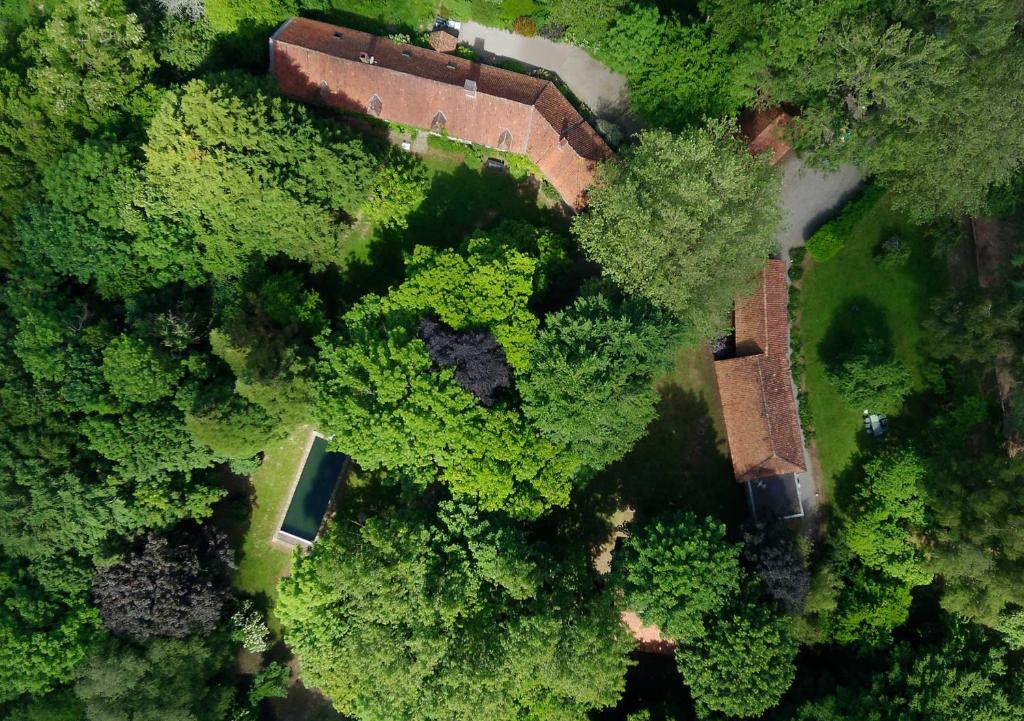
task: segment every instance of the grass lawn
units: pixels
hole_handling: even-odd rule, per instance
[[[734,527],[747,517],[747,507],[742,487],[734,479],[729,459],[711,354],[703,347],[678,350],[672,371],[657,380],[656,384],[661,397],[658,407],[658,416],[648,429],[648,433],[623,460],[607,469],[602,475],[617,482],[623,500],[633,504],[641,514],[653,515],[666,510],[692,511],[699,516],[711,515]]]
[[[895,356],[908,367],[918,388],[921,384],[919,344],[921,340],[921,322],[932,296],[941,288],[945,271],[922,242],[919,231],[891,209],[888,197],[883,197],[856,225],[845,247],[835,257],[816,265],[809,257],[802,283],[799,320],[794,332],[800,335],[806,366],[805,385],[815,433],[813,441],[821,466],[826,497],[831,499],[835,479],[858,449],[858,439],[862,429],[862,409],[849,406],[840,396],[826,376],[824,359],[829,347],[842,346],[849,333],[873,325],[890,336]],[[882,270],[872,258],[877,243],[896,232],[913,250],[908,264],[900,269]]]
[[[265,454],[264,462],[251,478],[253,489],[250,523],[242,542],[235,579],[236,586],[243,591],[258,596],[262,595],[271,607],[277,595],[277,581],[290,565],[291,554],[269,544],[277,528],[277,522],[310,432],[309,426],[302,426],[284,439],[268,447]]]

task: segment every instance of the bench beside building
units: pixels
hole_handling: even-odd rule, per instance
[[[580,209],[585,203],[585,191],[593,180],[598,163],[613,156],[611,149],[551,82],[420,47],[395,42],[359,31],[301,18],[286,21],[270,38],[270,71],[284,93],[296,99],[360,113],[499,150],[527,155],[569,205]]]

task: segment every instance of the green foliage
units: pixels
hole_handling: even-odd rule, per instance
[[[911,604],[911,585],[882,573],[855,566],[846,571],[843,586],[836,599],[835,613],[829,618],[827,624],[830,637],[840,643],[883,644],[889,641],[893,630],[907,622]]]
[[[670,638],[684,644],[693,641],[707,634],[705,619],[717,617],[739,592],[741,579],[739,560],[740,546],[729,544],[725,537],[725,526],[710,519],[699,521],[692,513],[653,519],[630,536],[616,556],[614,584],[621,590],[623,607],[635,612],[649,625],[656,625]]]
[[[644,131],[638,145],[623,152],[620,160],[603,164],[590,198],[590,210],[574,219],[573,231],[589,256],[602,265],[603,273],[627,291],[673,313],[700,336],[714,337],[726,326],[737,294],[748,291],[773,248],[773,235],[780,218],[778,208],[779,178],[763,159],[752,158],[727,122],[713,122],[705,128],[675,135],[662,131]]]
[[[31,697],[19,705],[9,709],[7,717],[8,721],[82,721],[83,715],[83,708],[81,703],[70,690],[65,689],[50,693],[44,696]]]
[[[890,413],[898,411],[912,387],[912,380],[906,368],[900,361],[893,359],[886,360],[876,352],[871,352],[851,357],[827,369],[829,379],[851,407],[869,409],[873,412]]]
[[[233,689],[220,678],[232,660],[218,638],[207,639],[193,637],[184,640],[156,639],[143,647],[111,640],[95,650],[85,662],[75,686],[75,693],[85,705],[85,718],[107,721],[131,721],[148,718],[171,718],[183,721],[223,721],[232,700]]]
[[[318,340],[321,351],[314,397],[322,431],[335,436],[333,444],[368,470],[385,468],[421,486],[439,479],[456,494],[473,497],[486,509],[505,508],[519,515],[538,515],[547,505],[566,505],[576,462],[553,443],[542,438],[507,399],[488,409],[456,382],[452,367],[433,368],[423,342],[416,336],[420,319],[431,313],[454,329],[479,328],[494,333],[514,371],[527,370],[539,322],[526,306],[532,290],[535,259],[512,249],[496,255],[460,254],[418,247],[408,261],[408,280],[385,297],[367,296],[344,317],[345,336],[325,336]]]
[[[150,124],[146,148],[146,178],[158,194],[151,203],[151,208],[202,249],[203,270],[216,276],[238,275],[247,256],[255,252],[267,256],[280,253],[321,268],[343,256],[343,236],[337,215],[354,215],[368,202],[378,165],[360,142],[336,124],[312,120],[307,108],[268,94],[258,82],[235,76],[222,76],[213,81],[191,81],[180,92],[168,94]]]
[[[884,194],[884,190],[877,185],[870,185],[858,199],[847,204],[838,217],[825,223],[807,240],[806,249],[817,262],[822,262],[830,259],[844,247],[854,228],[862,219],[878,202]]]
[[[22,566],[5,558],[0,566],[0,704],[24,694],[41,695],[53,689],[56,685],[70,681],[76,668],[81,664],[99,627],[98,612],[89,606],[84,596],[61,596],[46,592]]]
[[[684,24],[674,15],[663,15],[656,5],[631,4],[615,18],[613,26],[596,41],[596,55],[613,69],[625,75],[629,81],[631,108],[653,125],[677,130],[707,118],[733,113],[746,99],[729,85],[730,60],[711,39],[708,25]],[[599,15],[586,24],[601,22]],[[581,13],[589,17],[589,9]]]
[[[549,23],[556,26],[564,26],[566,39],[586,47],[598,47],[609,29],[617,19],[628,0],[551,0],[547,9]]]
[[[931,582],[933,574],[923,567],[923,552],[913,540],[913,534],[925,525],[925,507],[922,484],[925,473],[923,461],[911,451],[889,451],[867,462],[863,470],[863,480],[858,483],[849,506],[844,509],[847,519],[842,528],[842,540],[865,566],[881,571],[912,586],[925,585]]]
[[[181,71],[188,72],[198,69],[207,61],[213,50],[217,33],[206,18],[192,19],[176,14],[168,14],[161,22],[156,42],[156,53],[160,61]]]
[[[797,645],[790,635],[790,618],[761,605],[750,603],[737,607],[724,617],[711,624],[707,634],[679,647],[676,652],[677,664],[694,700],[699,718],[708,718],[717,713],[743,717],[757,716],[776,704],[792,683],[795,676],[794,658],[797,652]]]
[[[1023,689],[1007,658],[1007,649],[995,643],[980,629],[947,617],[938,638],[915,639],[898,644],[883,662],[885,667],[868,675],[858,687],[844,675],[838,685],[824,698],[803,704],[793,717],[802,721],[843,721],[915,719],[942,721],[965,719],[988,721],[1019,718]]]
[[[1024,87],[1015,81],[1024,51],[1024,41],[1015,30],[1020,8],[1002,1],[874,4],[851,0],[824,3],[813,0],[775,0],[768,2],[710,0],[705,4],[718,38],[737,54],[736,71],[752,96],[756,90],[773,102],[792,102],[803,109],[794,129],[797,146],[803,155],[827,163],[851,160],[867,174],[878,177],[894,194],[894,205],[917,221],[983,210],[990,188],[1009,182],[1024,160],[1024,139],[1011,133],[1017,110],[1024,101]]]
[[[497,517],[490,522],[504,536],[479,535],[471,543],[459,530],[476,524],[474,511],[444,503],[437,520],[410,513],[365,519],[362,524],[335,523],[307,556],[299,557],[290,577],[282,582],[278,613],[286,627],[286,639],[302,659],[304,680],[326,692],[341,713],[369,721],[392,721],[397,718],[453,721],[484,718],[496,720],[530,718],[559,721],[583,718],[588,710],[614,705],[622,691],[629,641],[620,633],[618,617],[610,598],[594,589],[585,555],[569,548],[524,544],[520,530]],[[495,580],[480,557],[506,558],[535,576],[528,589],[514,582],[515,593]]]
[[[645,304],[632,301],[617,303],[602,295],[591,295],[580,299],[568,310],[549,315],[534,348],[530,371],[518,385],[526,415],[543,436],[558,445],[566,447],[585,469],[596,471],[622,458],[644,433],[656,414],[655,405],[658,397],[652,386],[652,378],[666,366],[669,351],[678,345],[682,334],[665,314],[652,310]]]
[[[113,394],[127,403],[152,403],[171,396],[182,376],[182,369],[170,359],[161,355],[149,345],[140,339],[122,335],[112,341],[103,352],[102,373]]]
[[[257,673],[253,679],[248,695],[249,703],[255,706],[265,698],[282,698],[288,695],[288,684],[292,670],[286,665],[276,662],[271,662]]]

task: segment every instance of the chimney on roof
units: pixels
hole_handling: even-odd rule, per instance
[[[359,52],[359,58],[360,62],[372,65],[375,64],[375,57],[365,52]]]

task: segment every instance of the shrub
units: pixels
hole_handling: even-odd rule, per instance
[[[848,204],[843,210],[838,217],[826,223],[817,230],[807,242],[806,249],[817,262],[826,261],[838,253],[844,246],[847,241],[852,230],[870,209],[875,206],[885,192],[881,187],[872,185],[868,187],[858,199]]]
[[[897,234],[892,234],[875,249],[873,258],[880,268],[884,270],[894,270],[905,266],[909,260],[912,248]]]
[[[255,707],[265,698],[282,698],[288,696],[288,684],[292,670],[287,666],[277,662],[272,662],[255,675],[248,695],[250,704]]]
[[[536,35],[537,29],[535,21],[530,16],[518,16],[513,23],[513,31],[517,34],[529,37]]]
[[[255,653],[262,653],[269,648],[270,631],[263,615],[255,606],[251,600],[245,599],[231,618],[232,638],[239,642],[248,651]]]
[[[806,256],[807,250],[805,247],[794,247],[789,250],[789,259],[794,266],[802,264]]]
[[[841,250],[846,241],[846,236],[841,232],[839,218],[827,223],[817,230],[807,242],[806,248],[817,262],[822,262],[831,258]]]

